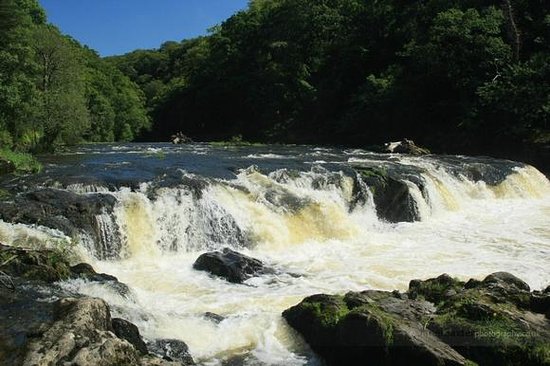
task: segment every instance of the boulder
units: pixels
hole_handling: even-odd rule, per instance
[[[194,269],[208,272],[216,276],[221,277],[232,283],[242,283],[249,278],[268,273],[273,273],[272,270],[264,266],[262,262],[257,259],[249,257],[238,252],[232,250],[228,248],[224,248],[221,252],[217,251],[204,253],[197,259],[193,265]]]
[[[0,269],[3,273],[4,282],[9,281],[9,278],[18,277],[28,280],[46,283],[51,283],[72,278],[82,278],[92,282],[97,282],[110,287],[122,296],[129,297],[131,292],[127,285],[118,281],[117,277],[102,273],[96,273],[92,266],[85,263],[81,263],[71,267],[67,259],[65,254],[58,250],[35,250],[17,247],[13,247],[0,244]]]
[[[383,220],[394,223],[399,222],[412,222],[420,220],[420,215],[417,204],[410,192],[410,189],[406,182],[395,177],[390,176],[386,170],[372,167],[354,167],[355,170],[366,185],[368,186],[372,193],[378,217]]]
[[[139,364],[140,353],[128,342],[115,336],[111,331],[111,324],[110,313],[107,305],[103,300],[94,298],[64,298],[54,304],[55,321],[49,329],[39,336],[32,338],[28,344],[23,364],[59,364],[67,361],[73,364],[89,365],[132,364]]]
[[[114,241],[110,242],[108,246],[103,244],[105,239],[102,235],[102,222],[97,218],[103,215],[112,213],[117,200],[113,195],[100,193],[90,194],[79,194],[63,190],[47,188],[33,191],[17,196],[13,201],[0,201],[0,219],[6,222],[42,225],[48,227],[59,230],[71,237],[77,237],[82,234],[91,237],[96,245],[96,256],[102,259],[118,257],[122,243]],[[113,230],[117,231],[119,227],[113,227]],[[112,225],[116,226],[114,220]]]
[[[94,270],[92,266],[86,263],[81,263],[74,266],[70,267],[71,275],[70,273],[71,278],[81,278],[91,282],[97,282],[105,285],[110,287],[123,297],[127,297],[131,296],[131,291],[127,285],[121,282],[114,276],[108,274],[102,273],[98,273]]]
[[[377,291],[349,292],[345,296],[325,295],[314,295],[305,299],[299,304],[284,311],[283,316],[291,326],[301,334],[314,350],[331,365],[347,364],[384,365],[546,365],[550,364],[550,323],[544,314],[548,311],[548,296],[542,291],[529,292],[527,283],[508,273],[498,272],[490,275],[482,281],[469,281],[465,283],[445,274],[428,280],[412,280],[407,293]]]
[[[313,350],[320,354],[330,365],[356,364],[375,365],[466,365],[466,359],[430,332],[425,331],[422,322],[434,314],[435,308],[429,303],[403,299],[396,297],[390,292],[374,291],[351,292],[343,296],[315,295],[306,298],[299,304],[283,312],[283,316],[292,327],[302,334]]]
[[[417,146],[414,141],[404,138],[403,140],[395,142],[389,142],[384,144],[384,148],[385,152],[391,153],[395,153],[415,155],[426,155],[431,153],[428,149]]]
[[[195,363],[191,355],[190,355],[188,347],[186,343],[180,340],[172,339],[158,339],[148,344],[150,352],[168,361],[175,361],[184,366],[191,365],[195,365]]]
[[[28,280],[50,283],[69,278],[71,272],[69,264],[62,253],[57,250],[43,250],[39,251],[35,250],[13,247],[0,244],[0,270],[6,275],[12,277],[19,277]]]
[[[109,307],[103,300],[89,297],[68,297],[64,290],[51,282],[70,277],[71,273],[70,266],[62,259],[51,260],[51,251],[35,251],[0,246],[1,273],[10,281],[0,281],[0,361],[1,365],[59,365],[63,364],[80,365],[181,365],[147,354],[147,350],[136,326],[124,319],[111,319]],[[80,264],[78,268],[82,271],[91,272],[92,268]]]
[[[512,287],[512,286],[521,291],[525,291],[529,292],[530,288],[528,284],[522,280],[515,276],[509,273],[505,272],[497,272],[487,276],[483,281],[483,284],[496,284],[500,286],[508,288]]]
[[[218,324],[225,320],[226,319],[225,317],[215,313],[209,312],[205,312],[203,315],[204,318]]]
[[[141,336],[139,330],[136,325],[124,319],[118,318],[113,318],[111,322],[113,330],[116,336],[127,341],[131,344],[143,355],[148,354],[148,350],[146,345]]]
[[[457,294],[465,285],[465,283],[446,274],[442,274],[436,278],[429,279],[424,281],[420,280],[411,280],[409,284],[408,296],[412,299],[415,299],[421,296],[425,299],[433,303],[437,304]]]

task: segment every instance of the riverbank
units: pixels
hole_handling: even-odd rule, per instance
[[[0,363],[14,365],[60,364],[66,362],[82,365],[109,365],[120,364],[150,366],[159,366],[194,365],[194,361],[188,353],[186,344],[177,340],[163,339],[149,340],[147,344],[143,340],[137,327],[125,319],[111,317],[110,306],[102,299],[68,291],[59,286],[60,281],[71,279],[89,282],[110,288],[128,298],[132,297],[131,290],[114,276],[96,272],[90,265],[83,263],[71,266],[65,256],[57,250],[37,250],[12,247],[0,244],[0,345]]]
[[[15,152],[1,147],[0,152],[0,175],[4,174],[13,173],[20,174],[33,173],[37,173],[41,171],[42,167],[40,163],[33,155],[26,153]]]

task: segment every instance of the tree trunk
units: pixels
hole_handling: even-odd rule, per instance
[[[519,60],[521,44],[521,36],[514,17],[514,13],[512,4],[510,0],[502,0],[502,6],[506,24],[508,36],[509,41],[512,47],[513,53],[513,59],[516,63]]]

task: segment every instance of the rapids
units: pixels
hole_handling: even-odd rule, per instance
[[[133,289],[131,297],[124,297],[99,284],[74,279],[61,284],[65,289],[106,299],[115,314],[136,323],[145,339],[174,338],[186,341],[195,360],[204,365],[237,364],[300,365],[318,363],[301,339],[285,324],[280,312],[313,293],[341,293],[366,289],[405,290],[410,279],[433,277],[445,272],[460,278],[481,277],[496,271],[508,271],[527,281],[536,290],[550,283],[550,182],[533,167],[508,161],[456,156],[435,156],[417,157],[373,154],[362,150],[347,150],[294,146],[219,147],[202,144],[175,146],[163,144],[130,144],[126,145],[88,145],[58,156],[45,156],[46,169],[38,176],[4,179],[0,187],[16,194],[44,186],[85,195],[112,194],[117,202],[112,212],[105,212],[94,217],[99,239],[95,241],[85,233],[71,238],[55,228],[0,221],[0,241],[14,245],[64,242],[99,271],[114,275]],[[357,172],[365,167],[378,169],[405,183],[415,205],[420,221],[390,223],[378,218],[372,190]],[[192,269],[193,262],[205,251],[220,249],[226,246],[258,259],[277,269],[276,273],[250,279],[243,285],[233,284]],[[218,324],[203,314],[210,311],[226,318]]]

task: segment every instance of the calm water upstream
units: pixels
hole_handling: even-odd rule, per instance
[[[107,193],[116,197],[116,208],[95,218],[102,240],[95,242],[83,233],[75,250],[97,270],[114,275],[131,287],[133,295],[129,298],[122,297],[110,288],[80,280],[73,280],[63,283],[64,288],[104,299],[111,304],[114,314],[136,323],[145,339],[172,338],[184,340],[196,361],[204,365],[235,364],[300,365],[317,362],[298,336],[284,322],[280,313],[306,296],[316,293],[339,293],[364,289],[405,290],[410,279],[436,276],[445,272],[463,279],[481,277],[495,271],[508,271],[525,280],[536,290],[550,283],[550,182],[533,167],[485,158],[382,155],[362,151],[295,146],[223,147],[207,145],[128,144],[124,145],[87,145],[57,156],[43,157],[47,167],[40,175],[3,181],[0,186],[21,192],[38,187],[51,187],[84,195]],[[362,190],[354,167],[374,167],[391,173],[406,183],[421,221],[390,223],[379,220],[369,187]],[[233,284],[192,269],[193,263],[200,254],[227,246],[258,259],[277,269],[277,274],[252,278],[243,285]],[[58,231],[39,226],[10,224],[0,221],[0,242],[15,243],[43,239],[71,240]],[[226,317],[218,324],[203,316],[206,311]],[[481,172],[481,179],[471,172]]]

